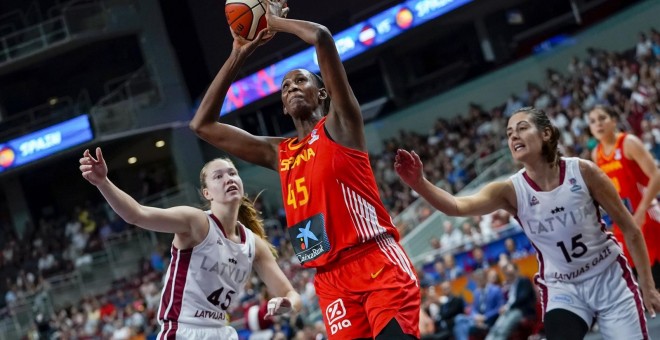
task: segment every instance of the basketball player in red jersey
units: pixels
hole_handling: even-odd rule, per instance
[[[656,283],[656,288],[660,288],[660,209],[655,198],[660,191],[660,172],[653,157],[636,136],[618,131],[617,126],[618,115],[611,107],[596,106],[589,114],[589,124],[591,132],[599,142],[598,146],[592,151],[592,160],[609,176],[625,205],[629,209],[635,220],[642,230],[648,250],[653,276]],[[613,231],[618,240],[623,240],[623,234],[618,226],[614,224]],[[625,255],[632,264],[629,250],[622,241]]]
[[[285,2],[270,0],[267,7],[268,32],[263,31],[250,43],[234,35],[233,50],[207,91],[190,126],[200,137],[215,146],[245,160],[279,172],[291,240],[299,260],[305,267],[316,268],[315,286],[329,337],[333,339],[406,339],[419,338],[420,294],[416,274],[406,254],[398,242],[399,236],[380,198],[368,157],[360,108],[349,84],[331,33],[319,24],[286,18]],[[235,127],[216,122],[225,96],[240,67],[257,46],[264,43],[276,32],[292,33],[315,48],[321,73],[326,81],[306,70],[298,69],[288,72],[280,86],[284,112],[293,119],[298,135],[292,139],[255,136]]]

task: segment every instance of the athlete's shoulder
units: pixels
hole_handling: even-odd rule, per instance
[[[626,135],[622,143],[623,153],[626,158],[631,159],[635,158],[634,156],[646,149],[645,148],[643,143],[640,138],[632,134],[626,134]]]
[[[596,164],[596,163],[591,160],[584,159],[575,157],[568,157],[566,158],[562,158],[567,162],[567,166],[568,165],[572,163],[577,165],[581,173],[584,175],[585,172],[596,171],[596,170],[600,171],[600,169]]]
[[[592,161],[579,158],[575,160],[578,162],[579,171],[584,181],[590,189],[593,188],[598,188],[606,182],[609,183],[609,179],[603,170],[599,167]]]

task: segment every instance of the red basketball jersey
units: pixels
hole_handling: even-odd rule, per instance
[[[597,152],[596,163],[610,178],[623,202],[632,214],[636,211],[643,196],[643,193],[649,181],[649,179],[637,163],[633,160],[626,158],[624,154],[623,146],[626,134],[621,132],[617,137],[616,143],[612,153],[606,156],[600,143],[595,151]],[[649,258],[652,264],[656,261],[660,261],[660,209],[657,204],[653,203],[646,212],[646,218],[644,224],[640,227],[644,237],[648,252]],[[618,240],[621,241],[624,251],[624,255],[629,259],[632,266],[635,266],[630,255],[628,247],[623,241],[624,240],[623,233],[617,225],[613,223],[613,233]]]
[[[399,235],[386,209],[382,203],[367,153],[342,146],[332,140],[325,130],[326,119],[324,118],[317,123],[312,132],[301,141],[296,138],[289,138],[279,144],[279,170],[288,228],[294,250],[301,263],[306,267],[318,267],[332,262],[341,250],[364,243],[382,234],[390,234],[398,241]]]
[[[623,147],[624,140],[627,134],[621,132],[617,137],[614,149],[609,155],[605,155],[601,144],[598,144],[597,151],[596,163],[608,176],[611,180],[624,203],[631,213],[634,213],[642,198],[644,188],[648,183],[649,179],[636,162],[625,157]]]

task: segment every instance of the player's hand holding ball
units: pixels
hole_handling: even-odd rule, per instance
[[[274,36],[275,32],[269,30],[268,20],[269,16],[273,20],[287,15],[289,10],[285,1],[257,0],[226,0],[225,7],[225,12],[231,33],[234,39],[233,45],[233,49],[242,53],[251,54],[257,47],[266,43]]]
[[[269,300],[267,307],[267,313],[264,317],[264,319],[271,318],[275,316],[284,314],[292,312],[292,306],[291,302],[288,298],[284,297],[277,297]]]

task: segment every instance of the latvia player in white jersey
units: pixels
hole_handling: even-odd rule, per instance
[[[525,167],[506,181],[489,183],[474,196],[456,197],[437,187],[424,178],[422,162],[416,153],[399,150],[395,162],[395,168],[401,179],[443,213],[454,216],[470,216],[487,214],[502,208],[516,217],[536,249],[540,268],[535,280],[541,293],[547,339],[583,339],[594,319],[598,322],[602,336],[606,339],[648,339],[643,304],[653,318],[660,307],[660,298],[652,278],[646,248],[641,231],[622,202],[608,177],[592,162],[575,158],[562,158],[557,147],[560,134],[542,111],[529,107],[518,110],[509,120],[507,127],[508,145],[514,159]],[[601,223],[597,208],[600,204],[621,228],[639,272],[639,283],[644,299],[643,303],[636,282],[617,242]]]
[[[207,211],[187,206],[179,206],[165,209],[143,206],[113,184],[107,177],[108,170],[100,148],[96,148],[96,160],[87,149],[80,160],[80,169],[84,178],[97,187],[115,212],[128,223],[150,230],[175,234],[172,244],[172,259],[166,275],[166,283],[163,288],[158,315],[161,328],[157,339],[238,339],[237,333],[229,324],[227,311],[230,305],[235,303],[253,268],[266,285],[272,296],[278,296],[269,301],[267,317],[300,310],[301,300],[275,261],[274,248],[265,240],[265,231],[256,211],[249,200],[244,195],[243,184],[234,165],[228,159],[216,159],[207,163],[201,170],[200,177],[202,194],[209,202],[211,209]]]

